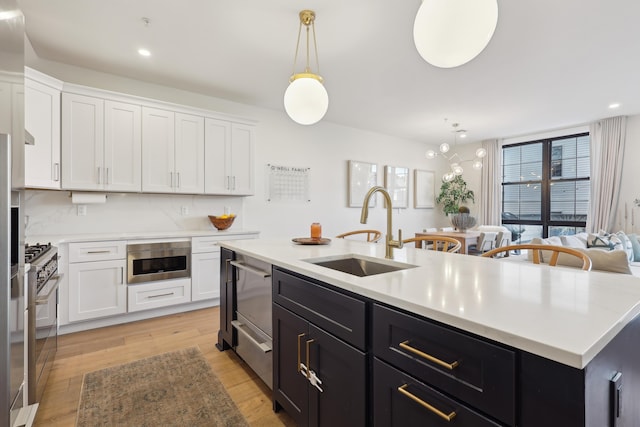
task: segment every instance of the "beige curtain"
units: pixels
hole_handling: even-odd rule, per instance
[[[501,197],[502,193],[501,186],[502,179],[501,174],[501,141],[497,140],[487,140],[482,142],[482,147],[487,150],[487,156],[485,157],[481,176],[481,194],[479,219],[478,223],[481,225],[501,225]]]
[[[590,204],[587,219],[587,232],[597,232],[601,230],[613,232],[618,207],[626,133],[626,116],[619,116],[597,121],[590,125],[591,169],[590,192]]]

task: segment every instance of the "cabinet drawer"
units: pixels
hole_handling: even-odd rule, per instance
[[[192,253],[215,252],[220,252],[220,248],[218,244],[222,239],[219,237],[208,236],[206,237],[192,237]]]
[[[417,379],[433,386],[510,425],[515,425],[515,352],[474,337],[398,311],[374,304],[373,313],[373,350],[375,356],[410,374]]]
[[[332,290],[318,283],[304,279],[274,268],[273,277],[273,301],[310,321],[321,328],[363,350],[366,342],[365,326],[366,318],[365,302]]]
[[[386,427],[397,426],[410,427],[414,426],[419,427],[427,426],[434,427],[444,426],[461,427],[494,427],[500,425],[456,400],[450,398],[421,382],[381,361],[376,358],[374,362],[373,375],[373,412],[374,427]]]
[[[69,243],[69,263],[95,261],[111,260],[122,259],[126,259],[126,241],[99,241],[95,242]]]
[[[191,279],[175,279],[158,282],[151,282],[146,284],[128,285],[128,311],[132,312],[161,307],[190,302],[191,298]]]

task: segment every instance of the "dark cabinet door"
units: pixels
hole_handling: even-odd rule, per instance
[[[365,354],[279,305],[274,303],[273,308],[274,375],[273,388],[276,405],[285,409],[295,420],[299,426],[330,427],[345,427],[362,426],[366,425],[366,358]],[[310,367],[309,373],[305,367]]]
[[[273,390],[276,410],[280,406],[293,418],[299,426],[309,426],[309,401],[308,380],[299,369],[299,363],[306,363],[306,343],[309,339],[308,322],[302,318],[281,307],[277,304],[273,304],[272,314],[273,320]]]
[[[234,343],[234,330],[231,323],[234,319],[235,303],[234,269],[230,266],[230,261],[234,259],[234,252],[225,248],[221,248],[220,261],[220,327],[218,335],[218,341],[217,348],[222,351],[231,348]]]
[[[314,386],[313,381],[308,384],[310,394],[309,417],[311,426],[326,427],[349,427],[366,425],[366,397],[367,393],[366,380],[366,358],[365,354],[312,324],[309,324],[309,363],[312,371],[321,382]]]

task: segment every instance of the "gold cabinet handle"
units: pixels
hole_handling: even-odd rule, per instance
[[[428,410],[449,422],[456,416],[456,412],[452,411],[451,413],[447,414],[441,411],[413,394],[406,390],[409,384],[405,384],[397,388],[400,393],[419,404]]]
[[[429,361],[437,364],[450,370],[452,370],[458,366],[460,362],[456,361],[448,363],[435,357],[421,351],[409,345],[409,339],[399,344],[401,348],[417,355]]]
[[[231,262],[231,259],[227,258],[225,261],[225,271],[226,283],[228,283],[232,281],[230,278],[229,271],[229,266]]]
[[[301,371],[301,338],[302,338],[307,334],[303,333],[298,335],[297,346],[297,370],[299,374]]]
[[[307,377],[311,382],[311,376],[310,357],[310,344],[314,342],[316,340],[312,339],[311,339],[306,341],[306,361],[307,373]]]

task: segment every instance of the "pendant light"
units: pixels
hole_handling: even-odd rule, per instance
[[[414,42],[419,53],[425,61],[437,67],[444,68],[452,68],[465,64],[477,56],[489,43],[497,26],[498,14],[497,0],[423,0],[414,20]]]
[[[287,113],[291,119],[300,124],[305,125],[315,124],[323,118],[328,108],[328,95],[323,83],[322,77],[318,74],[311,71],[309,58],[310,54],[310,39],[309,30],[312,29],[313,33],[313,46],[315,54],[316,66],[319,72],[316,37],[315,34],[315,12],[310,10],[304,10],[299,13],[300,23],[295,55],[292,75],[289,79],[290,83],[284,95],[284,106]],[[306,62],[304,72],[296,73],[295,68],[299,50],[300,40],[303,24],[306,29]]]

